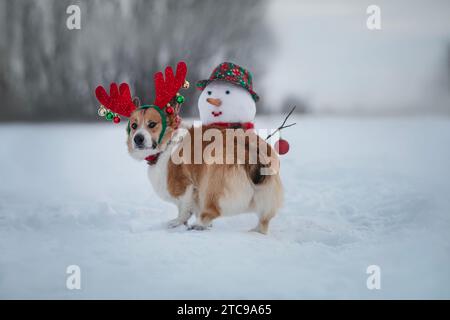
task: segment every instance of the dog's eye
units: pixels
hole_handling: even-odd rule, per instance
[[[212,91],[207,91],[207,94],[210,95],[212,94]]]
[[[154,128],[155,127],[157,123],[152,121],[153,122],[149,122],[148,125],[149,128]]]
[[[225,90],[227,91],[225,92],[227,95],[231,93],[230,92],[229,90]]]
[[[131,126],[133,130],[136,130],[138,126],[137,123],[133,123]]]

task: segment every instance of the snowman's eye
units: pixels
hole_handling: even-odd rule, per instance
[[[225,93],[227,94],[230,94],[230,91],[228,90],[227,89]]]
[[[212,94],[212,91],[207,91],[207,94],[210,95]]]

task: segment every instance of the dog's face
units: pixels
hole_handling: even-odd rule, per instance
[[[158,142],[161,132],[164,129],[160,113],[156,110],[152,108],[146,109],[138,109],[131,114],[130,119],[130,131],[127,142],[129,152],[132,157],[138,160],[143,160],[147,157],[159,153],[165,149],[169,136],[173,132],[173,128],[171,126],[173,121],[172,117],[167,117],[167,127],[163,137],[161,143]]]

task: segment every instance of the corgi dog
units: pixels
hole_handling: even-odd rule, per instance
[[[129,117],[129,132],[127,143],[129,154],[135,159],[148,162],[148,176],[155,192],[164,200],[174,203],[178,209],[178,217],[168,222],[168,227],[176,227],[187,223],[193,213],[197,219],[188,229],[203,230],[209,227],[214,219],[224,216],[249,212],[255,212],[258,217],[258,223],[252,231],[267,234],[270,220],[274,217],[282,204],[283,198],[283,190],[278,170],[278,158],[272,148],[252,132],[240,130],[238,135],[248,134],[256,136],[258,141],[267,145],[268,155],[264,164],[260,161],[254,164],[243,161],[236,161],[232,163],[213,163],[204,157],[200,163],[196,162],[194,158],[195,151],[199,151],[202,156],[211,143],[203,141],[197,146],[199,150],[195,150],[196,143],[192,140],[197,130],[203,135],[209,130],[213,130],[224,137],[227,129],[210,126],[178,128],[179,123],[176,114],[165,115],[152,108],[137,108]],[[224,148],[220,157],[226,158],[236,154],[240,146],[243,150],[247,159],[251,148],[248,142],[240,145],[234,137],[230,148]],[[267,167],[270,161],[276,164],[269,175],[262,175],[260,171]],[[181,156],[182,161],[174,161],[174,155]]]
[[[176,74],[170,66],[166,67],[164,74],[160,71],[154,75],[155,97],[153,104],[141,106],[138,98],[132,99],[128,83],[111,83],[109,95],[104,87],[98,86],[94,92],[101,105],[97,113],[116,123],[120,122],[119,115],[128,118],[127,130],[128,134],[127,144],[130,155],[134,158],[148,163],[148,176],[155,191],[160,197],[175,204],[178,208],[178,217],[168,223],[170,228],[186,224],[193,213],[196,217],[195,223],[189,229],[203,230],[210,226],[212,221],[218,217],[247,212],[255,212],[258,216],[258,224],[253,230],[264,234],[268,232],[269,223],[282,205],[283,191],[278,171],[279,161],[275,151],[251,130],[217,128],[212,125],[199,127],[179,128],[180,122],[179,111],[184,99],[178,92],[181,88],[188,89],[190,84],[186,79],[187,67],[185,62],[181,61],[177,64]],[[195,138],[198,130],[202,138],[199,143]]]

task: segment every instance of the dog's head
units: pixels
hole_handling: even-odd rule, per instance
[[[178,126],[180,119],[178,115],[181,105],[184,101],[184,97],[177,92],[182,88],[186,89],[189,88],[189,83],[186,79],[187,67],[185,62],[181,61],[177,64],[176,75],[170,65],[165,68],[164,75],[161,71],[154,74],[155,94],[155,99],[152,105],[148,105],[140,106],[139,98],[132,99],[130,89],[127,83],[123,83],[119,86],[115,83],[111,83],[109,95],[104,87],[98,86],[95,91],[96,96],[101,105],[101,109],[99,109],[99,115],[107,115],[111,121],[111,114],[120,115],[129,119],[127,128],[128,136],[127,144],[129,152],[134,159],[143,160],[150,156],[155,155],[162,151],[164,151],[173,134]],[[118,123],[115,117],[113,122]]]
[[[138,160],[143,160],[149,156],[154,155],[166,149],[167,145],[178,125],[178,119],[176,113],[168,114],[157,107],[142,107],[135,110],[131,115],[129,119],[129,128],[127,129],[129,132],[127,142],[129,152],[132,157]]]

